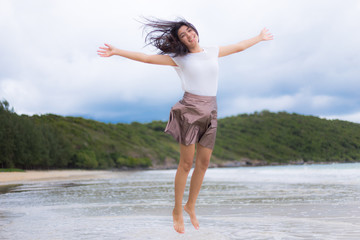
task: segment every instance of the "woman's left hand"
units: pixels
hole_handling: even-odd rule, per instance
[[[273,40],[273,36],[269,31],[268,29],[264,28],[261,32],[259,36],[260,36],[261,40],[264,41]]]

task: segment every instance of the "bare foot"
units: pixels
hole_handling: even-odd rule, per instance
[[[176,232],[177,230],[177,232],[182,234],[186,231],[185,230],[184,224],[182,211],[179,212],[174,209],[172,215],[173,213],[173,225]]]
[[[197,231],[199,228],[199,223],[196,217],[195,210],[195,208],[191,208],[186,205],[185,204],[184,209],[188,214],[189,214],[191,222]]]

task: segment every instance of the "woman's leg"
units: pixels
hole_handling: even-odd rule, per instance
[[[189,172],[191,169],[193,162],[195,151],[195,144],[187,146],[180,144],[180,161],[177,170],[175,178],[175,206],[173,210],[173,215],[174,229],[180,233],[184,233],[183,208],[182,203],[183,197],[187,179]]]
[[[191,177],[190,190],[188,201],[184,207],[185,210],[189,215],[192,223],[196,229],[199,229],[199,225],[195,212],[195,205],[204,177],[204,176],[209,164],[212,152],[212,149],[206,148],[199,144],[197,144],[196,157],[195,168]]]

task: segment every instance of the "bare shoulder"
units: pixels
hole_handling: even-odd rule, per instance
[[[177,66],[177,65],[172,58],[168,55],[161,55],[157,54],[159,55],[148,55],[147,60],[146,62],[151,64],[164,65],[173,66]]]
[[[238,48],[237,50],[237,45],[235,44],[229,44],[231,45],[221,46],[219,48],[219,55],[217,56],[222,57],[227,56],[236,52],[237,52]]]

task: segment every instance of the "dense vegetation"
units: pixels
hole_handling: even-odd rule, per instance
[[[110,124],[74,117],[64,117],[51,114],[31,117],[24,115],[19,116],[11,109],[7,101],[1,101],[0,106],[0,168],[40,169],[83,168],[89,169],[102,168],[140,167],[158,166],[168,162],[176,163],[179,157],[178,144],[168,135],[163,133],[166,123],[159,121],[143,124],[135,122],[130,124]],[[360,161],[360,124],[336,120],[326,120],[311,116],[263,111],[259,113],[240,115],[219,120],[217,140],[212,161],[219,163],[223,161],[236,160],[260,160],[269,164],[274,162],[285,163],[296,161],[331,162],[349,162]]]
[[[240,115],[219,120],[219,128],[217,141],[217,145],[213,154],[221,159],[237,159],[243,157],[264,160],[270,162],[286,163],[290,161],[309,162],[349,162],[360,161],[360,124],[337,120],[327,120],[312,116],[306,116],[295,114],[289,114],[285,112],[273,113],[265,111],[249,115]]]

